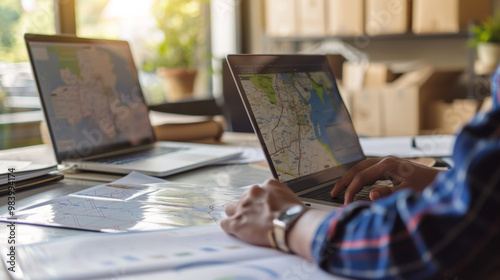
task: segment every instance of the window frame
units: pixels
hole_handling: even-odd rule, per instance
[[[55,18],[55,24],[56,34],[61,34],[76,35],[76,17],[75,0],[67,0],[63,1],[59,0],[54,0]]]

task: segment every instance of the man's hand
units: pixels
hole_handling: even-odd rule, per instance
[[[287,186],[276,180],[268,180],[261,187],[254,186],[243,194],[239,201],[231,204],[226,207],[227,219],[222,220],[221,225],[224,231],[235,236],[243,241],[257,245],[271,247],[268,237],[268,232],[273,229],[273,219],[278,218],[280,214],[292,206],[303,203],[291,192]],[[318,227],[328,214],[328,211],[313,209],[309,209],[297,221],[287,234],[287,241],[290,249],[297,254],[308,259],[312,259],[311,254],[311,244]]]
[[[352,202],[356,194],[365,186],[374,184],[378,180],[391,180],[394,187],[380,187],[375,189],[370,192],[370,199],[374,200],[391,194],[397,190],[405,188],[411,188],[417,190],[422,190],[431,183],[439,172],[439,170],[418,164],[396,157],[379,158],[368,159],[359,163],[350,169],[336,184],[331,192],[332,197],[338,196],[343,190],[347,188],[345,195],[345,204]]]
[[[228,205],[225,211],[228,217],[220,223],[224,231],[237,237],[242,240],[256,245],[265,246],[270,246],[268,238],[268,231],[273,229],[273,219],[278,218],[281,213],[294,205],[303,203],[288,189],[290,188],[276,180],[267,180],[261,187],[257,186],[253,186],[243,194],[239,201]]]

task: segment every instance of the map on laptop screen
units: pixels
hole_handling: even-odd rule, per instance
[[[118,143],[129,143],[135,146],[143,140],[152,137],[147,111],[140,89],[135,68],[128,47],[123,45],[102,45],[42,43],[32,42],[31,46],[35,69],[45,69],[37,72],[42,90],[41,94],[48,110],[50,124],[57,140],[58,151],[70,151],[81,142],[94,147],[103,147]]]
[[[332,78],[324,71],[311,72],[280,73],[262,74],[240,74],[239,78],[249,102],[268,151],[270,155],[280,181],[288,181],[359,159],[360,155],[358,151],[357,139],[351,128],[349,117],[344,107]]]

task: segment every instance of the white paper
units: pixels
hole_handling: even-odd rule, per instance
[[[215,186],[204,186],[184,183],[170,182],[136,172],[132,173],[111,183],[96,186],[21,209],[16,212],[17,223],[23,223],[106,232],[159,230],[186,226],[216,224],[226,217],[224,210],[226,205],[239,198],[244,191],[240,189]],[[7,217],[0,217],[0,221],[9,221]]]
[[[212,164],[215,165],[228,165],[243,164],[247,164],[257,162],[264,161],[267,159],[266,158],[261,147],[241,147],[241,155],[235,158],[231,158],[223,161],[219,161]]]
[[[406,137],[380,137],[360,138],[360,144],[366,156],[373,156],[378,157],[391,155],[399,157],[413,158],[418,157],[440,157],[451,156],[453,152],[453,148],[455,140],[455,136],[449,135],[430,135],[428,136]]]
[[[116,180],[112,183],[119,184],[145,184],[160,183],[167,182],[166,180],[160,179],[156,177],[145,175],[139,172],[133,171],[127,175]]]
[[[0,160],[0,185],[8,183],[9,179],[16,181],[24,180],[36,177],[47,174],[52,171],[54,171],[57,169],[57,165],[36,164],[29,161],[18,161],[4,160]],[[10,167],[14,169],[12,173],[16,177],[10,177],[10,170],[9,172]]]
[[[31,163],[30,161],[17,161],[5,160],[1,160],[0,163],[0,174],[5,174],[9,172],[8,170],[9,168],[13,168],[17,170],[20,170],[25,168],[32,164]]]
[[[92,234],[27,245],[18,246],[19,266],[27,279],[96,279],[100,278],[119,279],[259,279],[288,279],[298,273],[308,277],[300,279],[332,279],[332,277],[321,270],[316,266],[296,256],[285,254],[273,249],[250,245],[224,233],[219,226],[202,226],[150,232],[119,234]]]

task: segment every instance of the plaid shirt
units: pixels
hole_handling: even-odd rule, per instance
[[[352,204],[331,213],[319,228],[312,245],[312,252],[316,262],[324,269],[334,274],[363,279],[418,279],[447,276],[456,274],[476,259],[486,254],[496,256],[498,269],[499,248],[490,245],[499,243],[500,232],[500,110],[498,103],[500,96],[498,88],[494,88],[494,109],[487,114],[479,114],[465,127],[457,137],[453,157],[455,169],[439,173],[435,181],[421,193],[406,189],[399,191],[390,196],[372,203]]]

